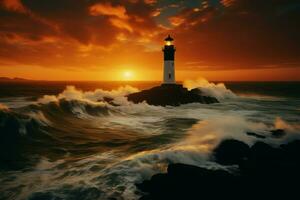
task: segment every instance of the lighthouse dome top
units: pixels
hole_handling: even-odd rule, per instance
[[[174,40],[169,34],[168,37],[165,38],[165,41],[173,41]]]

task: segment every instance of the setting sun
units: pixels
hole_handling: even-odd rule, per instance
[[[201,199],[207,196],[211,199],[240,199],[246,193],[250,198],[263,197],[275,198],[282,194],[289,200],[299,194],[294,183],[300,180],[300,119],[300,0],[98,0],[0,0],[0,200],[38,199],[95,200],[120,199],[126,200],[167,199],[179,200],[186,199]]]
[[[122,78],[124,80],[133,80],[134,79],[134,75],[133,71],[129,70],[125,70],[127,71],[123,71]]]

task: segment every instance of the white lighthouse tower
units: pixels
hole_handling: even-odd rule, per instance
[[[164,55],[164,61],[163,80],[163,84],[176,84],[175,77],[175,72],[174,57],[176,49],[175,48],[173,44],[174,39],[170,37],[170,35],[169,34],[167,38],[165,38],[165,45],[163,49]]]

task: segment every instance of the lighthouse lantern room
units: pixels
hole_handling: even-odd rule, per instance
[[[174,39],[173,39],[169,34],[167,38],[165,38],[165,44],[163,49],[164,55],[164,61],[163,80],[163,84],[176,84],[175,77],[175,72],[174,57],[176,49],[175,48],[173,44]]]

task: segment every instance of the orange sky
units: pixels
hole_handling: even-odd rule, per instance
[[[300,18],[300,5],[296,1],[260,0],[191,0],[185,1],[131,0],[0,0],[0,76],[13,77],[21,77],[29,79],[44,80],[161,80],[162,74],[162,50],[163,40],[169,32],[174,38],[177,50],[175,61],[177,80],[195,79],[201,76],[210,80],[300,80],[300,30],[299,26]]]

